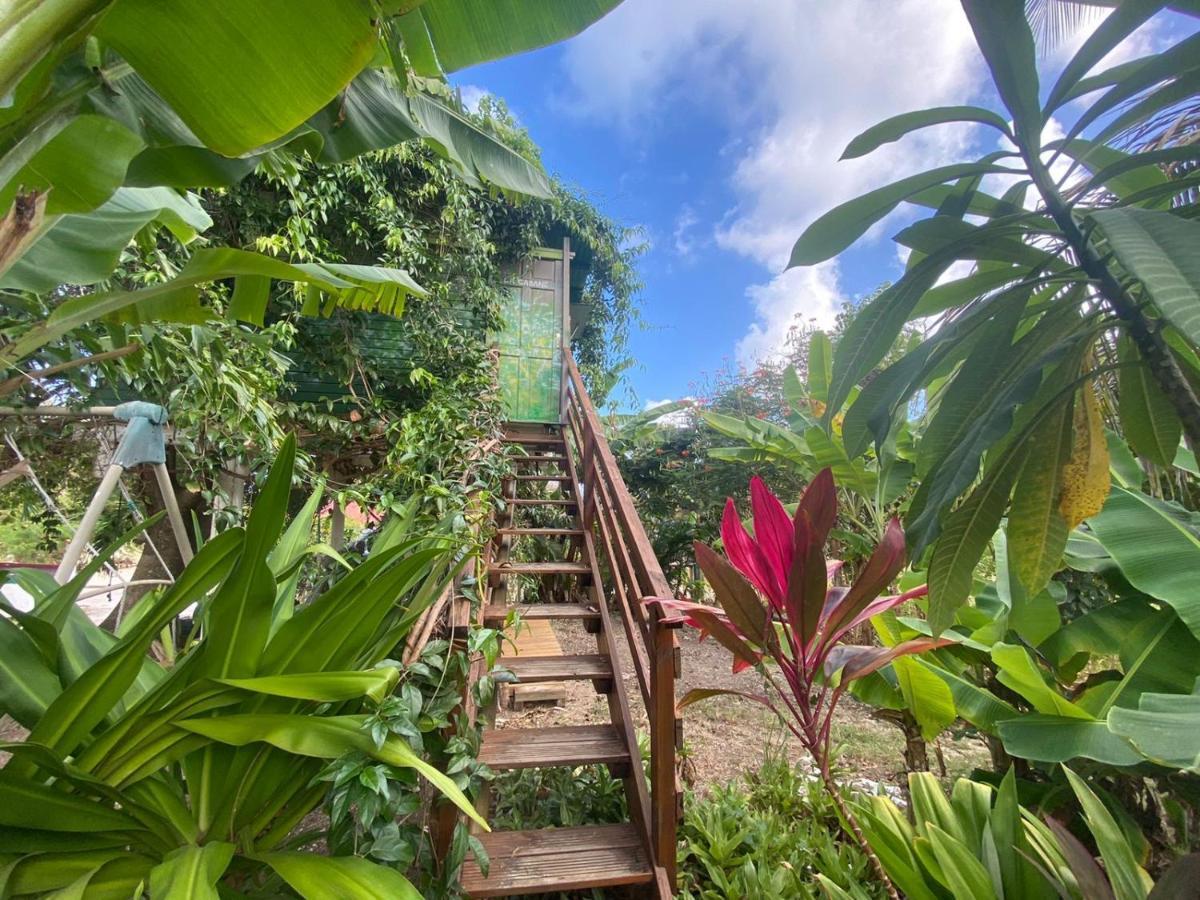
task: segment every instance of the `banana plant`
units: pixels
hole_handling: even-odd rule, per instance
[[[400,736],[369,728],[370,717],[404,676],[389,657],[462,563],[460,547],[446,537],[386,529],[367,558],[319,596],[295,607],[293,577],[314,502],[284,531],[295,453],[294,439],[288,438],[243,527],[228,529],[207,542],[175,582],[158,596],[145,599],[121,635],[104,637],[72,604],[86,576],[40,598],[32,612],[0,615],[0,635],[7,676],[0,688],[0,706],[30,730],[27,739],[0,747],[12,756],[0,772],[0,885],[5,896],[33,896],[61,890],[79,898],[125,896],[147,889],[151,897],[212,897],[231,889],[243,896],[275,896],[284,885],[305,897],[420,896],[400,872],[359,859],[319,856],[293,847],[291,833],[329,789],[317,776],[329,761],[356,752],[393,768],[414,771],[486,828],[454,781],[430,765]],[[167,624],[194,603],[199,632],[170,667],[146,655]]]
[[[1108,53],[1168,5],[1161,2],[1121,2],[1047,85],[1040,85],[1036,51],[1022,0],[961,0],[1004,109],[954,105],[901,114],[873,126],[850,142],[843,157],[855,159],[919,129],[958,122],[984,129],[1000,148],[981,157],[911,175],[843,204],[820,217],[796,240],[790,265],[811,266],[839,254],[903,202],[934,211],[932,216],[904,228],[894,239],[910,253],[904,276],[861,309],[838,343],[824,425],[882,360],[906,322],[937,316],[941,323],[921,345],[873,376],[846,411],[842,434],[849,454],[889,441],[898,415],[919,392],[926,392],[931,414],[916,451],[921,484],[906,515],[907,544],[918,561],[929,551],[930,619],[936,633],[947,627],[968,596],[973,571],[1006,513],[1024,588],[1035,595],[1054,572],[1071,530],[1102,506],[1109,487],[1107,453],[1095,383],[1119,368],[1121,428],[1138,452],[1158,465],[1171,465],[1182,432],[1193,448],[1200,446],[1200,403],[1194,385],[1200,372],[1200,271],[1194,261],[1200,226],[1192,219],[1199,145],[1185,138],[1145,151],[1122,142],[1125,135],[1195,97],[1195,61],[1200,38],[1185,29],[1166,49],[1092,74]],[[971,274],[941,283],[951,264],[972,265]],[[1052,121],[1062,121],[1066,136],[1046,142],[1042,136]],[[991,181],[1008,184],[1000,194],[988,191]],[[1195,17],[1195,8],[1181,5],[1179,13]]]
[[[551,197],[551,183],[542,169],[471,120],[444,80],[447,74],[469,65],[537,48],[572,36],[611,10],[619,0],[574,0],[549,8],[519,1],[500,17],[482,0],[430,0],[398,4],[364,0],[253,4],[184,0],[167,10],[145,0],[96,0],[87,3],[55,2],[0,7],[0,290],[46,294],[61,284],[89,287],[112,277],[124,248],[134,239],[152,240],[160,230],[187,244],[212,224],[191,190],[228,187],[264,165],[277,165],[296,155],[329,165],[409,140],[422,140],[450,160],[465,181],[519,195]],[[199,305],[198,283],[237,278],[229,316],[260,325],[272,277],[304,284],[306,312],[325,312],[337,306],[399,315],[406,295],[422,293],[405,273],[366,266],[316,266],[305,275],[279,274],[284,264],[266,255],[210,247],[174,279],[143,291],[103,291],[68,302],[45,327],[7,341],[0,366],[11,367],[67,329],[115,313],[173,322],[194,322],[214,313]]]
[[[914,663],[940,678],[951,693],[958,716],[1001,743],[1009,756],[1049,764],[1085,759],[1117,767],[1155,766],[1193,771],[1198,767],[1193,742],[1200,726],[1194,691],[1200,675],[1200,642],[1192,625],[1196,604],[1181,574],[1200,562],[1200,539],[1191,512],[1143,493],[1114,485],[1102,511],[1073,534],[1067,559],[1083,570],[1103,573],[1117,598],[1073,619],[1062,621],[1062,587],[1054,582],[1036,596],[1027,596],[1011,566],[1003,531],[996,539],[997,579],[975,593],[975,604],[958,609],[952,631],[959,639],[953,644]],[[932,634],[928,623],[916,618],[883,618],[888,640],[897,641]]]

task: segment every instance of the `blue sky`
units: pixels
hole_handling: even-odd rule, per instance
[[[639,364],[625,377],[638,405],[688,396],[696,380],[726,364],[751,363],[778,351],[795,316],[828,325],[841,304],[899,276],[903,265],[890,238],[911,214],[900,210],[833,263],[784,273],[789,247],[807,224],[835,204],[905,175],[995,149],[994,133],[972,126],[949,126],[925,131],[858,161],[836,161],[852,136],[889,115],[929,106],[976,102],[998,109],[958,0],[739,0],[628,0],[583,34],[561,45],[468,70],[454,78],[468,103],[482,91],[502,97],[541,147],[546,168],[585,191],[610,217],[644,229],[651,248],[640,264],[646,328],[633,334],[630,351]],[[1105,64],[1142,55],[1164,43],[1175,23],[1157,20],[1133,35]],[[1054,72],[1086,36],[1082,33],[1042,61]]]

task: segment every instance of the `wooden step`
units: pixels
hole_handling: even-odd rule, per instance
[[[638,832],[631,823],[526,831],[502,831],[477,835],[490,859],[489,876],[485,879],[473,859],[468,860],[463,868],[462,887],[471,898],[500,897],[518,894],[557,892],[646,883],[653,880],[653,870]]]
[[[584,561],[561,561],[515,562],[492,563],[488,566],[489,572],[495,575],[503,575],[510,574],[537,576],[562,575],[584,575],[591,574],[591,566]]]
[[[578,680],[604,680],[612,677],[611,663],[607,656],[594,655],[567,655],[538,657],[526,656],[503,657],[501,664],[511,672],[523,684],[557,681]]]
[[[612,724],[594,725],[524,728],[490,729],[484,733],[479,754],[479,761],[498,771],[524,768],[626,763],[631,758],[628,749]]]
[[[562,435],[548,434],[509,434],[504,437],[503,442],[509,444],[523,446],[565,446],[565,440]]]
[[[563,528],[539,528],[535,527],[525,528],[516,527],[512,528],[503,528],[496,531],[497,535],[541,537],[581,537],[584,533],[583,529]]]
[[[509,461],[515,463],[526,463],[530,462],[547,463],[565,463],[568,457],[561,455],[530,455],[528,456],[514,456],[509,458]]]
[[[504,503],[515,506],[536,506],[540,505],[557,506],[573,506],[577,505],[577,500],[570,498],[505,498]]]
[[[485,627],[497,627],[503,625],[510,610],[515,610],[523,621],[554,620],[593,622],[600,620],[600,613],[596,608],[577,603],[564,603],[553,603],[524,604],[510,607],[493,604],[485,609],[484,618]]]
[[[512,478],[518,482],[554,482],[567,480],[568,475],[562,474],[554,475],[516,475]]]

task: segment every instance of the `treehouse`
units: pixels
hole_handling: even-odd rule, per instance
[[[564,385],[562,348],[589,320],[589,307],[583,296],[593,253],[583,243],[575,250],[564,229],[554,236],[556,245],[536,248],[528,259],[503,267],[502,326],[490,331],[476,310],[451,304],[443,313],[449,316],[448,326],[479,334],[497,350],[499,383],[508,418],[511,422],[558,423]],[[370,396],[383,389],[389,397],[402,400],[413,391],[412,372],[433,366],[424,349],[413,342],[404,317],[372,313],[352,313],[325,319],[303,319],[300,349],[288,374],[295,401],[341,401],[350,396]],[[361,362],[352,373],[323,357],[330,353]]]

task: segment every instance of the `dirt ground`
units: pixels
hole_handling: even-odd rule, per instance
[[[735,697],[720,696],[689,706],[684,712],[684,747],[685,773],[697,789],[730,780],[759,766],[767,752],[783,749],[794,763],[808,757],[767,709]],[[842,768],[855,778],[895,785],[903,778],[903,737],[896,727],[873,717],[870,708],[849,697],[842,700],[835,718],[834,743],[839,745]],[[731,675],[729,653],[714,641],[699,641],[694,630],[680,629],[682,676],[677,685],[677,697],[694,688],[718,687],[762,693],[762,680],[753,670]],[[588,682],[568,682],[565,704],[529,704],[520,711],[501,709],[496,720],[497,727],[526,727],[604,723],[610,720],[607,702]],[[964,774],[988,761],[986,749],[980,742],[970,739],[955,740],[942,736],[941,749],[948,777]],[[625,685],[638,729],[647,729],[645,713],[623,632],[618,643]],[[596,653],[595,639],[575,623],[555,623],[555,631],[565,654]],[[939,766],[931,746],[930,762],[936,772]]]

